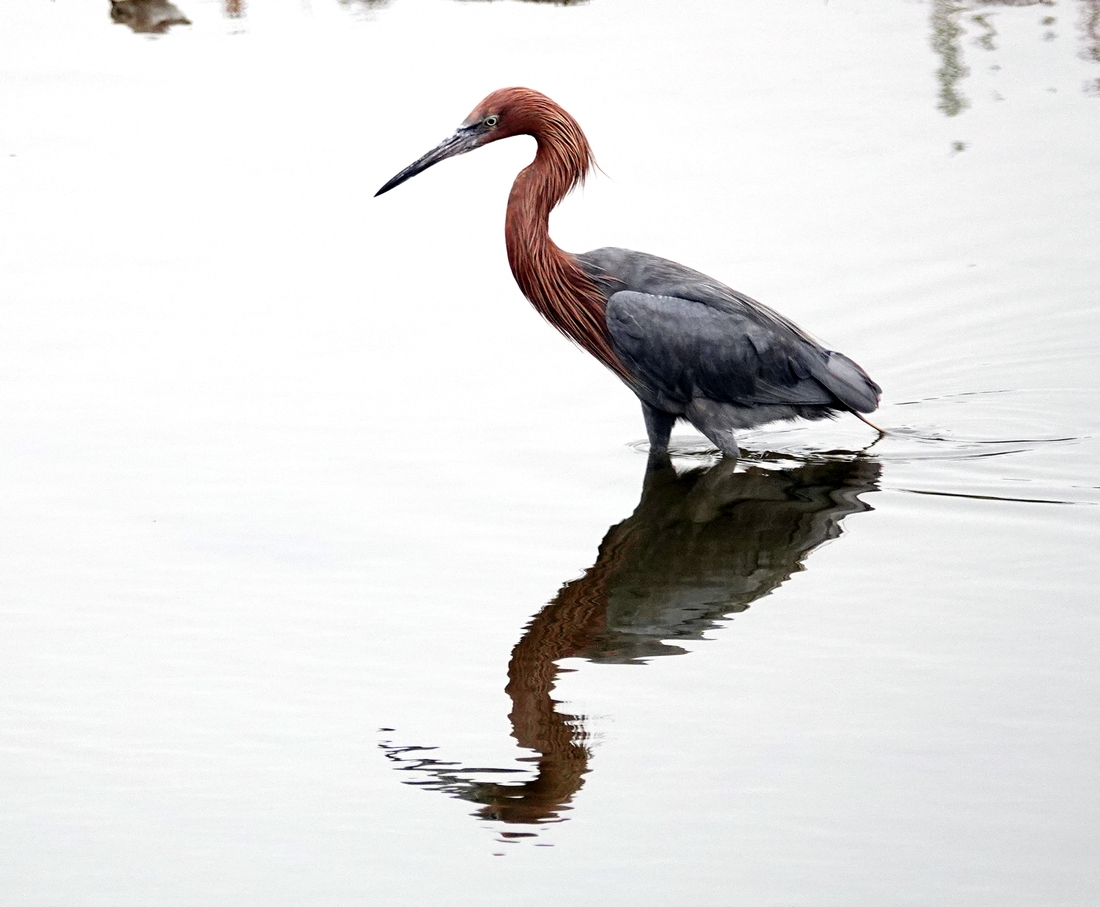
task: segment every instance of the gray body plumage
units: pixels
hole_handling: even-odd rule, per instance
[[[657,256],[611,247],[573,256],[584,272],[597,283],[606,299],[606,323],[614,350],[633,378],[632,388],[641,400],[652,449],[665,450],[673,424],[681,418],[691,423],[726,455],[738,456],[735,432],[778,420],[794,418],[821,419],[844,412],[865,413],[875,411],[882,390],[852,359],[822,346],[796,325],[760,303],[699,272]]]

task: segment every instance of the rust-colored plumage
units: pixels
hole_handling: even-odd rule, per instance
[[[549,237],[549,215],[553,208],[573,189],[582,183],[596,163],[589,144],[578,123],[570,114],[546,96],[529,88],[504,88],[489,95],[468,117],[466,123],[478,123],[493,113],[500,117],[500,131],[495,138],[527,133],[537,139],[536,159],[517,176],[511,190],[506,210],[505,239],[510,268],[522,292],[548,322],[626,380],[631,378],[612,348],[606,324],[605,298],[596,285]]]

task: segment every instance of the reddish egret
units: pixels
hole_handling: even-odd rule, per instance
[[[777,420],[796,418],[821,419],[848,411],[858,416],[875,411],[882,390],[853,360],[820,345],[796,325],[764,305],[699,272],[653,255],[609,247],[578,255],[563,252],[549,237],[548,222],[550,211],[586,176],[595,163],[588,141],[574,118],[547,96],[527,88],[505,88],[489,94],[450,137],[387,182],[378,192],[379,196],[440,161],[514,135],[532,135],[538,144],[535,160],[517,175],[507,203],[505,238],[510,267],[522,292],[547,321],[617,374],[640,398],[652,454],[666,453],[672,427],[679,418],[690,422],[727,456],[739,456],[734,432]]]

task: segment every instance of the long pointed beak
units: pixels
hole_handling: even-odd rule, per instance
[[[482,142],[484,136],[465,127],[460,127],[454,134],[393,177],[376,192],[375,198],[385,193],[437,163],[448,158],[462,154],[477,148]]]

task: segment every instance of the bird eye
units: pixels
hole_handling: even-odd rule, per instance
[[[490,127],[494,127],[498,124],[499,120],[499,115],[489,115],[483,121],[484,125]]]

